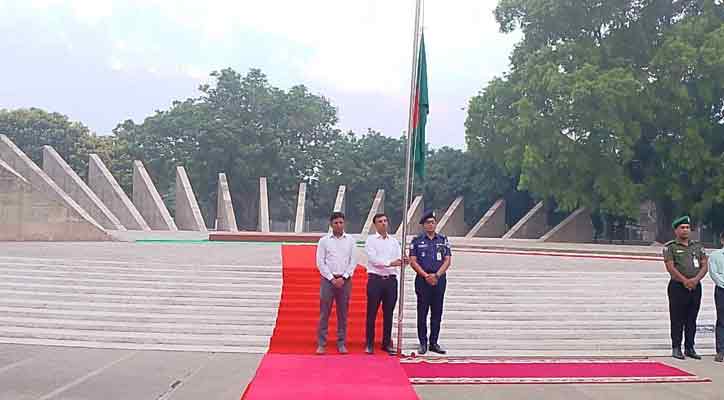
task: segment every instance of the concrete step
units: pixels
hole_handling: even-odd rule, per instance
[[[278,298],[280,294],[279,289],[272,285],[253,285],[241,286],[236,290],[232,291],[218,290],[185,290],[152,288],[83,286],[75,285],[33,284],[4,284],[0,282],[0,294],[25,293],[61,293],[94,295],[99,294],[161,296],[211,298],[245,299],[262,297],[267,298]],[[583,296],[568,296],[564,295],[541,297],[531,293],[527,296],[499,295],[490,296],[484,293],[475,297],[465,296],[453,292],[446,293],[445,304],[454,303],[477,304],[489,305],[494,304],[517,304],[523,307],[531,304],[552,305],[558,305],[562,303],[581,304],[590,304],[590,298]],[[667,302],[665,294],[648,297],[617,297],[602,299],[609,305],[623,305],[638,304],[641,309],[645,309],[650,305],[659,305]],[[412,303],[416,302],[414,292],[406,293],[406,303]]]
[[[201,272],[219,274],[241,275],[249,273],[267,273],[281,275],[281,267],[258,266],[202,265],[204,266],[191,265],[187,266],[162,264],[155,266],[151,263],[123,265],[110,264],[94,265],[86,264],[38,263],[10,263],[0,261],[0,270],[40,270],[105,272],[122,273],[126,272],[133,273],[173,273],[180,274]],[[618,281],[652,280],[668,282],[668,274],[661,272],[632,272],[591,270],[561,271],[559,267],[555,267],[555,269],[541,270],[530,269],[526,270],[492,270],[483,268],[451,269],[448,274],[452,278],[458,278],[462,280],[473,277],[485,277],[491,279],[540,280],[540,279],[560,281],[577,281],[589,278],[593,280]],[[407,278],[414,277],[414,273],[410,270],[405,274]],[[364,270],[358,270],[357,273],[364,273]]]
[[[118,311],[112,312],[81,310],[54,310],[43,308],[17,307],[0,307],[0,312],[3,316],[20,318],[29,317],[44,319],[60,319],[86,321],[125,321],[143,323],[170,323],[179,322],[200,325],[229,325],[244,324],[251,325],[258,324],[273,327],[276,318],[275,314],[262,316],[240,314],[228,316],[212,315],[130,312]],[[499,320],[455,320],[444,318],[443,323],[443,330],[454,329],[485,330],[499,330],[531,329],[532,325],[529,321]],[[621,321],[594,321],[590,320],[572,321],[564,320],[558,321],[554,320],[550,321],[541,320],[535,322],[534,329],[543,330],[549,329],[554,330],[574,329],[595,331],[602,330],[614,330],[622,328]],[[648,321],[632,321],[626,322],[624,328],[632,330],[655,330],[668,329],[668,321],[659,319]],[[403,326],[408,330],[415,330],[416,324],[413,318],[405,318]],[[709,318],[700,318],[699,326],[712,326],[714,322],[714,315]]]
[[[536,281],[565,282],[574,282],[583,280],[600,283],[613,282],[624,283],[634,281],[649,281],[668,282],[670,278],[668,274],[664,273],[643,273],[637,272],[613,273],[602,273],[599,271],[580,271],[563,273],[551,271],[500,271],[498,272],[483,269],[479,270],[447,270],[449,280],[464,280],[472,278],[483,277],[493,280],[511,280],[529,282]],[[411,271],[405,272],[405,279],[415,279],[415,274]]]
[[[181,322],[185,323],[217,325],[234,324],[266,324],[273,327],[276,320],[276,309],[266,315],[249,315],[242,313],[231,315],[190,314],[176,313],[155,313],[135,311],[105,311],[83,310],[57,310],[40,307],[35,307],[24,305],[12,307],[0,306],[0,313],[7,317],[33,317],[49,319],[70,319],[82,321],[127,321],[143,323],[170,323]]]
[[[445,310],[442,317],[447,320],[472,320],[476,319],[485,320],[492,320],[494,319],[512,321],[550,321],[552,320],[565,321],[577,320],[570,312],[550,311],[543,314],[539,312],[526,312],[522,311],[506,312],[480,312],[458,311],[449,311]],[[667,320],[668,318],[665,314],[648,312],[642,312],[634,314],[628,313],[589,313],[580,315],[580,320],[585,321],[593,320],[596,321],[616,321],[624,324],[628,321],[636,320],[638,321]],[[415,314],[406,308],[405,318],[414,318]]]
[[[253,302],[244,307],[230,306],[171,305],[147,304],[136,304],[80,301],[49,301],[33,299],[3,299],[0,299],[0,306],[10,307],[15,306],[15,307],[26,306],[56,310],[79,310],[102,311],[120,311],[124,310],[142,312],[191,314],[198,313],[204,313],[218,315],[233,315],[237,314],[256,315],[261,315],[276,314],[276,309],[267,305],[258,305]]]
[[[215,334],[196,334],[165,332],[129,332],[125,331],[86,329],[71,329],[35,328],[8,326],[1,326],[0,337],[5,338],[15,337],[41,339],[62,340],[104,341],[121,343],[216,346],[262,346],[268,342],[269,335],[249,334],[245,335]],[[538,341],[521,338],[448,338],[444,341],[441,336],[441,341],[450,351],[459,352],[516,348],[525,339],[526,345],[522,348],[530,350],[591,350],[595,351],[612,350],[628,350],[655,349],[661,350],[670,348],[670,343],[666,337],[662,339],[652,338],[626,338],[618,340],[608,339],[554,338]],[[711,349],[714,341],[710,340],[711,344],[701,343],[698,347],[702,349]],[[414,343],[414,335],[405,335],[406,341]]]
[[[90,278],[103,279],[109,276],[131,280],[140,280],[145,281],[149,280],[170,281],[182,280],[196,282],[218,282],[229,281],[234,282],[243,281],[266,280],[273,279],[281,282],[281,274],[276,272],[262,272],[256,271],[229,273],[230,272],[212,272],[203,270],[181,273],[177,272],[161,273],[157,271],[138,272],[126,271],[122,272],[114,271],[103,272],[83,270],[32,269],[8,268],[0,268],[0,277],[11,276],[32,276]]]
[[[93,269],[60,269],[56,267],[48,268],[0,268],[0,276],[46,276],[69,277],[104,278],[111,276],[127,279],[144,280],[176,280],[181,279],[185,280],[189,279],[195,282],[231,280],[236,281],[241,280],[248,281],[256,279],[276,279],[281,282],[281,273],[274,272],[252,271],[235,271],[231,272],[223,271],[208,271],[201,269],[194,271],[148,271],[136,270],[114,271],[100,271]]]
[[[578,330],[592,332],[618,330],[624,329],[634,331],[664,330],[669,331],[669,321],[661,319],[649,320],[614,321],[601,321],[581,319],[577,320],[539,320],[534,322],[517,320],[502,319],[486,320],[482,319],[472,320],[452,320],[444,318],[442,323],[443,329],[488,330],[528,330],[532,329],[543,330]],[[699,329],[705,327],[709,328],[714,326],[716,316],[712,314],[707,316],[700,315],[698,321]],[[406,313],[403,325],[404,329],[416,329],[416,321],[412,318],[408,318]],[[395,314],[394,321],[396,325],[397,320]]]
[[[119,332],[147,332],[166,333],[183,332],[189,334],[212,334],[220,332],[230,335],[271,335],[273,328],[273,324],[258,322],[239,321],[235,324],[195,324],[183,322],[168,323],[148,322],[120,322],[73,320],[57,320],[44,318],[4,317],[0,321],[4,325],[17,328],[71,329],[84,330],[111,330]],[[644,331],[630,332],[626,330],[607,330],[603,331],[593,330],[570,331],[566,330],[530,330],[488,329],[472,332],[468,329],[455,329],[445,326],[442,331],[441,340],[453,346],[459,339],[471,339],[488,342],[495,342],[501,337],[518,340],[522,343],[533,340],[563,340],[570,341],[572,346],[578,346],[581,341],[581,337],[585,337],[588,341],[613,342],[627,341],[631,339],[644,339],[654,343],[668,337],[668,328],[651,329]],[[412,326],[405,326],[404,336],[406,341],[416,342],[416,329]],[[713,341],[713,333],[704,331],[697,334],[700,341]],[[392,335],[396,337],[396,329]],[[579,335],[574,337],[570,335]]]
[[[480,287],[447,285],[445,297],[449,295],[463,295],[472,297],[476,297],[483,294],[491,296],[525,296],[529,297],[534,296],[551,297],[568,295],[578,297],[588,296],[592,300],[598,301],[598,299],[622,296],[630,296],[634,293],[639,294],[641,298],[662,297],[666,298],[666,287],[637,287],[615,288],[593,288],[585,286],[580,286],[562,289],[548,286],[494,286]],[[707,285],[703,287],[703,293],[709,295],[713,294],[713,286]],[[406,286],[405,296],[414,295],[414,289]]]
[[[0,256],[0,265],[19,266],[54,266],[92,269],[109,267],[110,268],[122,268],[150,270],[196,270],[201,268],[209,270],[232,271],[282,271],[281,265],[226,264],[216,264],[212,263],[196,264],[185,264],[182,262],[155,262],[151,260],[137,261],[109,260],[56,259],[48,258],[40,258],[10,257]]]
[[[505,349],[511,350],[516,349],[555,350],[587,349],[592,351],[609,350],[635,350],[648,349],[671,350],[670,338],[664,337],[659,339],[649,338],[628,338],[624,340],[574,339],[564,339],[558,338],[536,341],[526,340],[524,345],[520,339],[499,338],[494,340],[468,339],[453,339],[447,340],[441,336],[439,340],[443,347],[452,351],[465,351]],[[697,345],[697,349],[710,349],[714,347],[713,340],[705,340]],[[409,348],[414,349],[415,345],[414,341]]]
[[[669,327],[659,327],[652,329],[639,330],[623,329],[619,327],[615,329],[598,330],[576,329],[540,329],[533,327],[526,329],[487,328],[485,329],[471,330],[467,328],[453,328],[446,324],[441,330],[441,341],[444,337],[446,342],[462,340],[482,340],[495,342],[500,339],[533,341],[540,340],[562,340],[576,342],[585,342],[586,340],[619,342],[623,340],[635,339],[648,340],[655,342],[669,338]],[[414,326],[403,326],[403,333],[406,338],[417,338],[417,332]],[[714,337],[711,331],[700,330],[696,337],[705,339]]]
[[[218,334],[222,332],[227,335],[234,335],[271,336],[274,326],[265,320],[244,320],[233,323],[214,324],[206,323],[188,323],[183,320],[176,322],[157,322],[113,321],[86,320],[33,317],[18,317],[0,316],[0,325],[17,328],[68,329],[85,330],[98,330],[103,331],[110,330],[118,332],[171,333],[177,333],[182,332],[186,334],[197,335]]]
[[[521,347],[511,350],[502,348],[492,349],[466,349],[462,350],[448,349],[447,357],[483,357],[492,359],[507,357],[544,357],[559,358],[564,357],[587,358],[600,358],[617,357],[621,358],[650,357],[667,357],[671,355],[671,348],[659,349],[558,349],[554,350],[538,349],[529,349]],[[173,345],[157,343],[151,343],[143,344],[139,343],[77,340],[38,339],[32,338],[0,337],[0,343],[6,343],[32,345],[74,347],[113,349],[144,350],[175,351],[197,351],[219,353],[253,353],[262,354],[267,351],[267,346],[215,346],[193,345]],[[698,346],[697,351],[706,357],[713,355],[715,349]],[[407,354],[418,351],[414,344],[404,346],[403,351]],[[434,359],[436,356],[425,356],[424,358]]]
[[[118,286],[153,287],[179,287],[218,288],[231,288],[241,285],[247,285],[250,283],[248,279],[243,278],[218,282],[203,282],[202,278],[198,283],[192,279],[183,279],[162,281],[155,279],[122,279],[92,278],[70,277],[42,276],[37,276],[25,274],[21,275],[3,274],[2,278],[4,282],[12,282],[16,283],[29,282],[77,283],[86,283],[107,286],[113,285]],[[277,278],[255,278],[253,282],[260,285],[265,284],[281,287],[281,280]]]
[[[557,312],[567,312],[573,315],[585,315],[591,313],[600,315],[617,313],[634,314],[644,313],[648,315],[654,314],[668,316],[668,305],[659,303],[627,304],[606,304],[567,303],[555,305]],[[551,304],[488,304],[468,304],[460,302],[448,301],[445,298],[444,313],[452,311],[465,311],[485,313],[523,312],[528,313],[546,313],[551,309]],[[405,311],[416,311],[416,302],[411,301],[405,303]],[[701,312],[715,312],[714,305],[702,305]]]
[[[520,358],[530,357],[531,358],[570,358],[585,359],[608,358],[615,357],[625,359],[634,358],[665,357],[671,357],[671,347],[664,348],[646,349],[557,349],[553,350],[539,349],[530,349],[523,347],[519,347],[515,349],[500,348],[496,349],[467,349],[459,350],[445,348],[449,351],[445,357],[452,357],[498,359],[511,357]],[[702,348],[697,348],[698,353],[704,356],[709,357],[715,353],[713,348]],[[417,347],[413,345],[406,345],[402,347],[405,354],[409,354],[413,352],[417,352]],[[433,353],[429,353],[422,358],[434,360],[439,357]]]
[[[201,334],[217,334],[221,332],[228,335],[271,335],[273,327],[268,320],[245,320],[223,323],[190,323],[183,320],[175,322],[159,322],[115,320],[87,320],[38,317],[24,317],[0,316],[0,324],[7,327],[58,329],[68,328],[82,330],[111,330],[119,332],[143,332]],[[668,327],[660,326],[653,328],[631,330],[618,328],[612,329],[543,329],[535,328],[527,329],[499,327],[489,327],[472,331],[466,327],[453,327],[447,322],[443,328],[445,340],[470,339],[494,341],[500,338],[527,340],[547,339],[576,340],[583,338],[590,340],[611,340],[616,341],[634,338],[649,338],[654,341],[669,334]],[[413,324],[404,324],[404,337],[410,339],[416,338],[416,330]],[[712,332],[703,330],[698,334],[702,337],[714,337]]]
[[[99,341],[122,342],[149,344],[190,345],[221,346],[253,346],[260,347],[268,344],[269,335],[233,335],[217,333],[213,334],[196,334],[157,332],[125,332],[109,330],[98,330],[34,328],[4,326],[0,326],[0,336],[5,338],[16,337],[42,339]]]
[[[147,274],[145,273],[168,274],[176,274],[180,275],[189,274],[195,274],[201,272],[216,275],[224,275],[235,276],[249,274],[267,274],[277,276],[281,276],[282,272],[281,268],[277,267],[257,266],[215,266],[202,265],[194,267],[179,268],[175,265],[157,266],[149,266],[145,264],[123,265],[89,265],[33,263],[20,264],[0,262],[0,270],[27,271],[66,271],[109,273],[113,274],[134,273]]]
[[[266,353],[268,349],[268,345],[246,345],[242,346],[222,345],[195,345],[197,344],[186,345],[154,343],[120,342],[71,339],[53,339],[26,337],[4,337],[0,336],[0,343],[28,345],[72,347],[111,349],[138,350],[171,351],[203,352],[218,353],[241,353],[262,354]]]
[[[279,299],[273,297],[274,293],[252,292],[247,292],[235,298],[214,298],[179,296],[160,296],[99,294],[50,292],[14,291],[0,290],[0,295],[7,299],[31,299],[49,301],[103,302],[133,304],[184,305],[221,306],[246,308],[252,300],[256,306],[264,305],[272,308],[278,307]]]
[[[249,293],[256,297],[251,298],[279,298],[281,294],[280,288],[275,285],[239,285],[232,290],[200,289],[141,287],[127,287],[78,285],[38,283],[14,283],[0,282],[0,290],[11,291],[15,289],[22,291],[34,291],[52,293],[72,293],[97,294],[162,295],[186,297],[231,298],[250,298]]]

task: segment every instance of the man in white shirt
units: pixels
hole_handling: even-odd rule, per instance
[[[367,288],[366,333],[366,343],[365,352],[371,355],[374,351],[375,329],[375,322],[380,302],[382,303],[383,319],[382,349],[390,354],[394,353],[391,338],[393,312],[398,298],[398,291],[397,274],[402,262],[400,243],[393,237],[388,234],[388,217],[383,213],[378,213],[372,218],[377,234],[368,238],[365,245],[365,250],[368,257],[367,268],[368,275]]]
[[[337,322],[337,348],[340,355],[348,352],[346,346],[346,335],[348,308],[352,286],[351,279],[356,266],[354,254],[355,240],[345,233],[345,215],[340,212],[333,212],[330,218],[331,233],[321,238],[318,243],[316,258],[318,268],[321,276],[320,291],[320,317],[318,329],[318,346],[316,354],[325,354],[328,329],[328,322],[333,302],[336,302]]]
[[[716,355],[714,361],[719,362],[724,362],[724,248],[716,250],[712,253],[709,259],[709,273],[716,286],[715,289],[715,302],[717,317],[715,332],[716,348]],[[724,247],[724,231],[720,235],[720,242]]]

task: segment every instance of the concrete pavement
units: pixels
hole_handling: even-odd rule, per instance
[[[190,352],[141,351],[17,345],[0,345],[0,400],[100,400],[131,399],[188,400],[206,399],[213,400],[226,400],[239,399],[247,383],[252,379],[262,355],[258,354],[229,354]]]
[[[262,354],[243,354],[118,350],[16,345],[0,345],[0,400],[114,400],[119,399],[190,400],[238,400],[246,386],[251,381]],[[659,360],[711,379],[713,383],[655,384],[536,385],[419,385],[414,387],[421,400],[534,399],[587,399],[598,400],[621,399],[681,400],[686,399],[711,400],[724,398],[724,365],[712,363],[710,356],[701,361],[677,361],[666,357]]]

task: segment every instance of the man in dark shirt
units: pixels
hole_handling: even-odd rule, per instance
[[[428,350],[441,354],[446,354],[445,350],[439,345],[438,340],[443,308],[443,303],[446,286],[446,272],[450,265],[451,259],[451,252],[449,243],[446,237],[435,232],[436,226],[436,219],[433,212],[426,212],[420,221],[423,226],[423,233],[413,239],[410,248],[410,264],[417,274],[415,281],[415,290],[417,298],[417,328],[419,343],[419,354],[425,354]],[[427,321],[428,311],[430,311],[430,334],[428,342],[427,329]]]
[[[701,279],[707,274],[708,266],[708,260],[702,244],[689,239],[690,229],[690,218],[686,215],[675,220],[672,225],[675,233],[676,239],[665,244],[663,253],[666,268],[671,277],[668,287],[668,291],[672,346],[672,357],[684,360],[685,356],[695,359],[701,359],[694,349],[695,342],[696,322],[700,307],[702,294]],[[684,331],[685,341],[685,352],[681,354],[682,330]]]

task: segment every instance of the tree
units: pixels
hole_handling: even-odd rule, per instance
[[[121,124],[113,131],[118,138],[126,143],[131,156],[145,162],[165,197],[172,198],[175,166],[185,165],[202,207],[208,217],[215,215],[217,178],[219,171],[227,174],[240,228],[255,229],[257,225],[258,177],[268,177],[270,205],[276,213],[271,215],[272,219],[284,221],[293,218],[298,181],[314,181],[325,167],[333,148],[340,138],[339,130],[334,127],[337,121],[336,110],[326,98],[311,93],[303,86],[296,86],[286,91],[271,86],[262,71],[253,69],[243,77],[230,68],[211,73],[216,85],[201,85],[202,96],[174,103],[169,111],[160,111],[139,125],[130,120]],[[213,223],[212,216],[207,223]]]
[[[362,228],[377,190],[381,189],[385,190],[385,211],[390,216],[391,229],[396,229],[396,225],[401,222],[404,187],[404,149],[405,143],[403,138],[396,139],[384,136],[378,132],[372,130],[357,138],[351,131],[336,144],[327,168],[321,171],[319,179],[315,186],[315,193],[313,197],[317,200],[313,206],[312,215],[325,221],[332,209],[338,185],[347,185],[346,205],[348,228],[351,232],[359,232]]]
[[[721,180],[724,137],[721,126],[723,57],[722,6],[712,1],[655,1],[617,0],[604,2],[589,0],[554,2],[547,0],[501,0],[495,12],[502,31],[522,30],[524,36],[511,55],[511,71],[490,83],[480,94],[471,100],[466,125],[467,142],[471,151],[492,156],[508,173],[519,176],[518,189],[529,191],[538,198],[553,199],[561,209],[569,211],[581,206],[606,214],[636,217],[642,200],[653,199],[659,211],[660,239],[671,233],[668,224],[674,214],[688,210],[701,219],[710,209],[723,203]]]
[[[504,170],[498,167],[492,159],[482,156],[477,153],[444,147],[437,150],[428,150],[428,161],[430,166],[422,186],[426,208],[444,211],[457,196],[464,196],[465,213],[466,223],[471,226],[480,219],[488,209],[496,200],[509,195],[515,191],[514,180],[507,175]],[[523,214],[527,211],[529,207],[523,207]]]
[[[42,146],[51,145],[81,177],[87,177],[88,156],[95,151],[101,140],[80,122],[71,122],[67,116],[57,113],[51,113],[35,108],[28,109],[8,110],[0,110],[0,133],[5,134],[38,165],[42,167]]]

